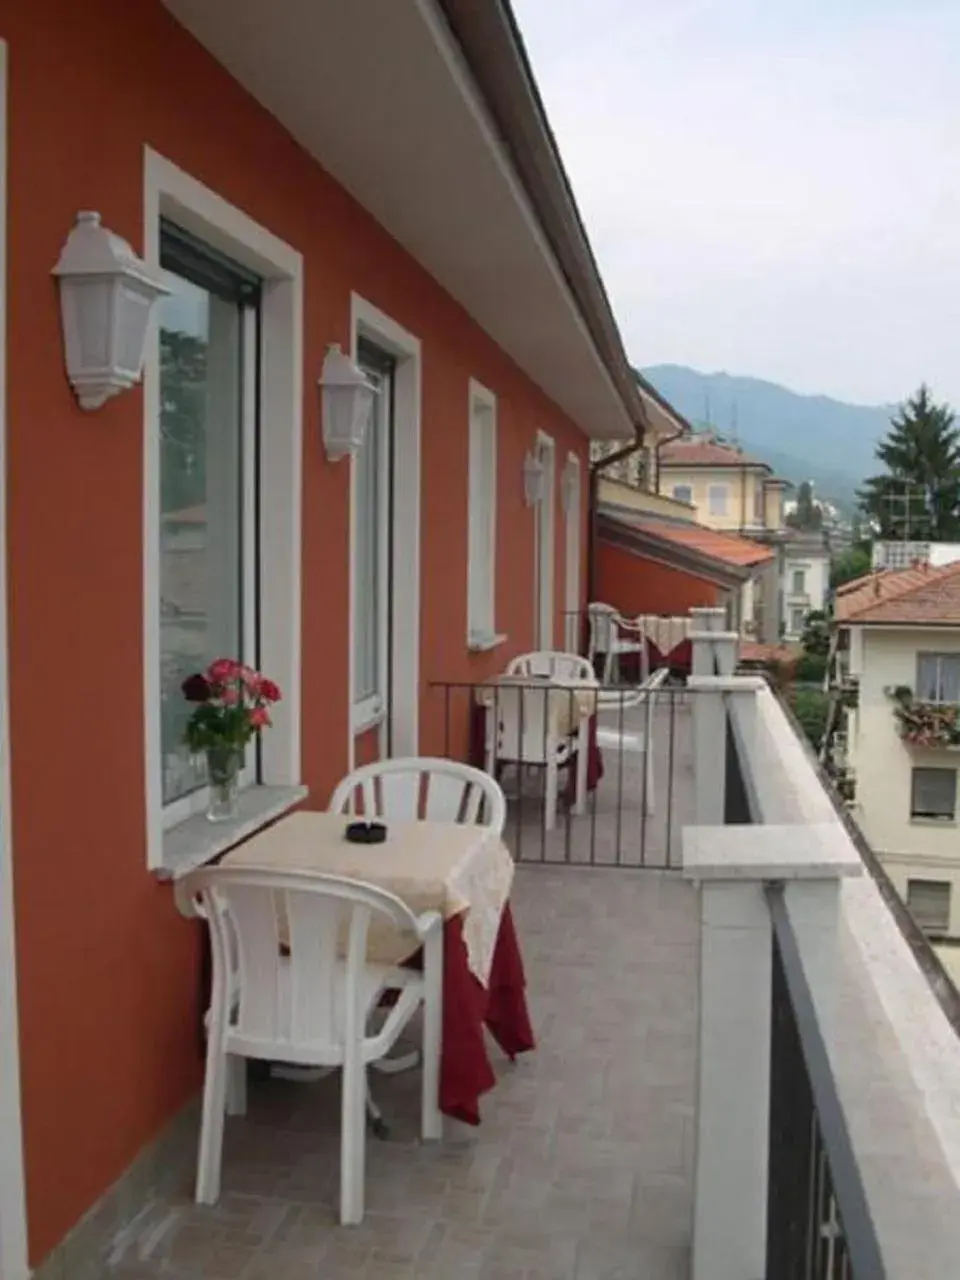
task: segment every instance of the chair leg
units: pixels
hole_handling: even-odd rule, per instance
[[[544,804],[544,819],[546,831],[553,830],[556,825],[558,798],[558,767],[555,761],[550,761],[546,764],[545,771]]]
[[[222,1034],[212,1026],[208,1038],[203,1095],[201,1125],[195,1198],[198,1204],[213,1204],[217,1202],[220,1192],[222,1149],[227,1089],[227,1057],[222,1048]]]
[[[366,1108],[367,1086],[365,1065],[361,1063],[345,1065],[342,1077],[340,1222],[344,1225],[358,1225],[362,1221],[364,1210],[364,1175],[366,1136]]]
[[[247,1059],[238,1055],[228,1055],[226,1070],[226,1114],[230,1116],[242,1116],[246,1114],[247,1106]]]
[[[425,1140],[439,1140],[442,1136],[442,1114],[440,1108],[440,1069],[442,1026],[442,999],[443,935],[439,928],[427,937],[424,948],[424,967],[423,1055],[421,1136]]]
[[[612,683],[611,678],[613,673],[614,655],[612,648],[608,648],[605,653],[604,662],[604,672],[603,683],[608,686]]]

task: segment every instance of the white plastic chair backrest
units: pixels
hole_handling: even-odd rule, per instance
[[[212,867],[185,878],[181,892],[198,898],[211,934],[213,1026],[225,1012],[229,1019],[227,1050],[233,1040],[251,1057],[258,1047],[275,1053],[285,1049],[336,1057],[363,1041],[367,1018],[380,993],[365,978],[368,929],[373,917],[385,918],[399,930],[412,935],[411,950],[416,946],[417,919],[400,899],[374,886],[334,876]]]
[[[592,664],[588,659],[577,654],[558,651],[535,651],[514,657],[509,664],[504,674],[537,677],[544,677],[560,680],[580,680],[595,681],[595,675]]]
[[[478,824],[492,828],[501,836],[506,820],[506,802],[499,784],[488,773],[457,761],[442,758],[410,757],[377,762],[357,769],[341,781],[334,790],[329,806],[330,812],[351,814],[384,820],[424,820]]]
[[[495,716],[496,730],[496,755],[500,760],[541,764],[557,757],[562,743],[557,734],[555,720],[559,699],[574,697],[574,692],[545,683],[541,687],[532,683],[512,685],[504,683],[496,685],[490,713]]]
[[[618,612],[612,606],[602,603],[596,602],[588,605],[588,614],[590,630],[590,654],[609,651],[616,636],[615,620]]]

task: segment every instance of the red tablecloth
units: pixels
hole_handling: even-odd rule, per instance
[[[443,1028],[441,1058],[440,1109],[446,1114],[473,1125],[480,1124],[479,1099],[497,1083],[487,1055],[484,1025],[510,1059],[536,1046],[526,1004],[524,971],[509,902],[504,909],[493,957],[488,986],[486,990],[469,970],[462,934],[462,917],[447,920],[444,930]]]
[[[479,1100],[497,1081],[488,1057],[483,1028],[487,1028],[510,1059],[536,1047],[526,1003],[525,975],[509,902],[502,915],[486,990],[470,971],[462,931],[462,917],[456,915],[444,923],[443,1016],[441,1058],[440,1105],[443,1113],[472,1125],[480,1124]],[[210,1002],[211,978],[209,946],[206,937],[202,952],[200,1009],[206,1012]],[[206,1029],[201,1018],[200,1033],[201,1056],[206,1055]],[[419,956],[409,962],[416,967]]]
[[[486,707],[474,702],[471,711],[469,749],[469,764],[484,770],[486,763],[485,722]],[[597,717],[595,713],[589,717],[588,727],[588,746],[586,783],[588,792],[595,790],[604,773],[603,759],[597,739]],[[567,802],[572,805],[576,798],[576,758],[573,754],[568,765],[564,796]]]

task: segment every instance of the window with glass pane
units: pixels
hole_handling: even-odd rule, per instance
[[[377,389],[368,430],[354,460],[355,545],[354,550],[354,681],[353,697],[357,719],[362,722],[382,715],[386,705],[387,659],[389,629],[390,477],[392,398],[394,361],[387,354],[368,344],[360,343],[357,362]]]
[[[801,595],[805,593],[805,570],[794,570],[792,574],[792,593],[796,595]]]
[[[256,662],[255,504],[255,448],[259,281],[176,227],[164,223],[161,232],[161,265],[171,294],[161,303],[160,322],[160,653],[162,792],[165,807],[183,800],[205,786],[202,764],[191,757],[182,739],[191,708],[180,691],[183,678],[221,656]]]
[[[494,404],[491,399],[474,396],[471,401],[469,431],[468,570],[468,638],[476,642],[491,638],[495,631],[496,487],[496,421]]]
[[[763,525],[765,512],[765,491],[762,481],[755,481],[754,496],[754,517],[757,522]]]
[[[951,820],[955,817],[957,782],[957,771],[953,769],[924,767],[917,767],[912,770],[911,803],[911,817],[919,818]]]
[[[711,515],[720,516],[726,515],[727,511],[727,505],[728,489],[726,485],[710,485],[708,491],[708,497],[709,511]]]
[[[678,501],[683,502],[688,504],[692,502],[692,488],[688,485],[675,485],[673,489],[673,497]]]
[[[931,937],[943,937],[949,933],[951,901],[951,882],[910,879],[907,883],[907,905],[921,929]]]
[[[960,703],[960,654],[919,653],[917,661],[917,682],[916,697],[922,701],[955,704]]]

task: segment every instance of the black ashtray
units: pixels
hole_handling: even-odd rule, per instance
[[[346,828],[345,835],[347,842],[362,844],[379,844],[385,842],[387,837],[387,828],[382,822],[356,821],[351,823]]]

